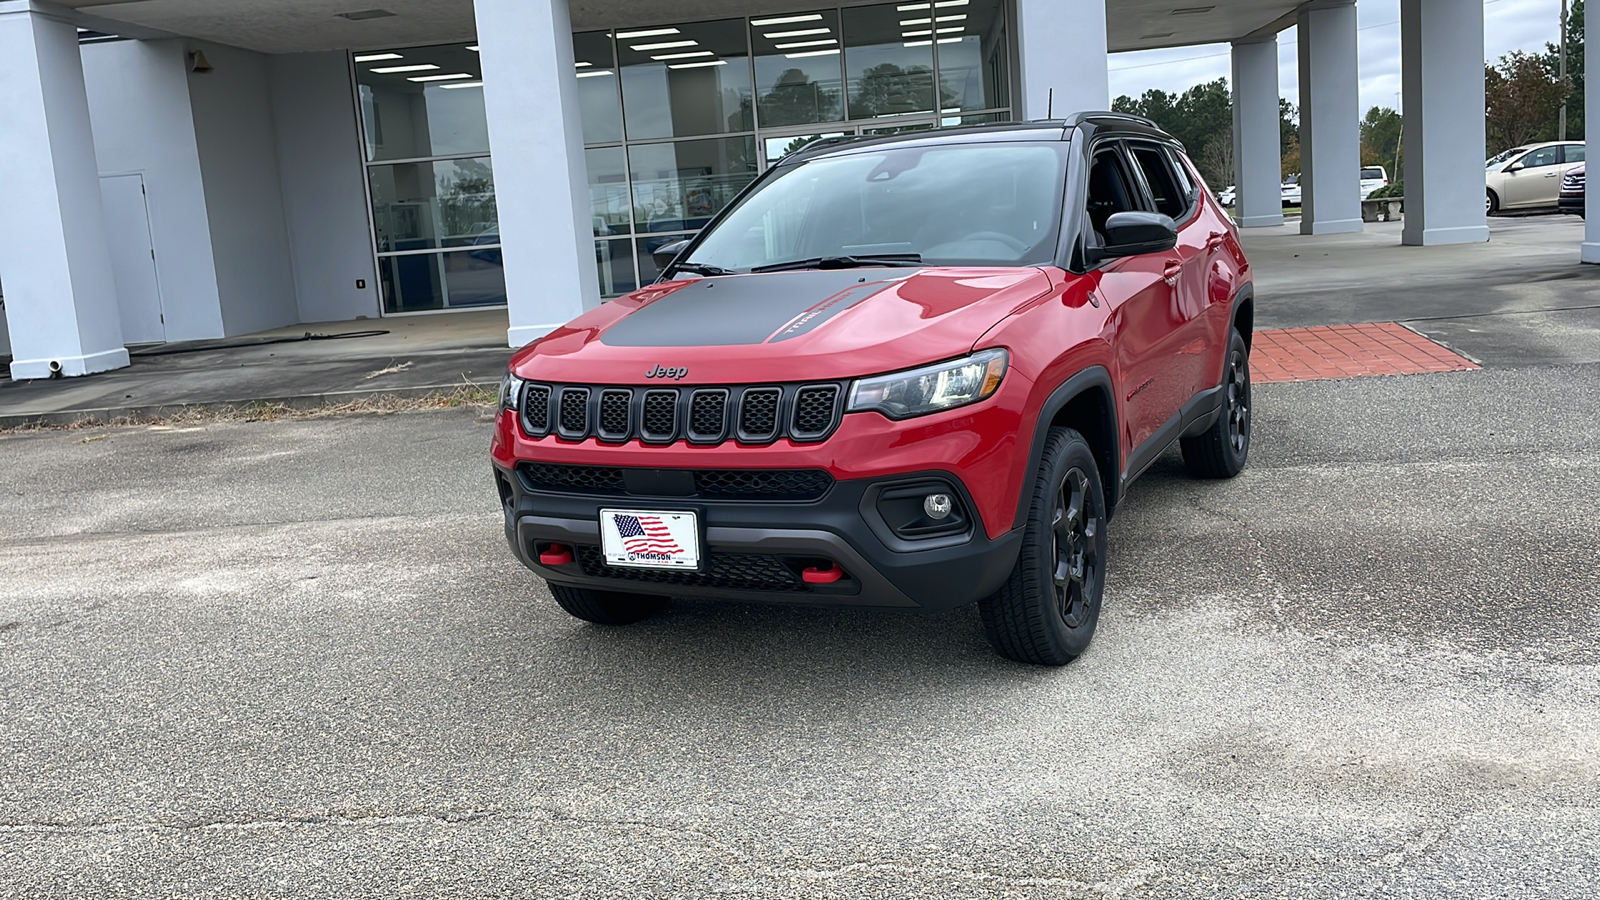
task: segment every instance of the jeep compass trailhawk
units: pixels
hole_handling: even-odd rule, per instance
[[[1130,482],[1175,442],[1197,477],[1233,477],[1245,464],[1250,436],[1251,275],[1234,229],[1176,142],[1145,119],[1089,112],[1068,120],[815,143],[774,165],[673,256],[658,283],[592,310],[515,354],[505,381],[492,456],[508,539],[518,559],[547,581],[556,601],[575,617],[607,625],[637,621],[673,595],[841,606],[947,609],[976,601],[994,649],[1015,660],[1059,666],[1086,650],[1096,626],[1107,569],[1106,527]]]

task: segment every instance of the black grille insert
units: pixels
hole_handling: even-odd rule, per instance
[[[585,388],[575,388],[569,387],[561,391],[559,409],[559,429],[563,436],[575,439],[586,437],[588,432],[588,412],[589,390]]]
[[[519,468],[525,487],[535,490],[562,492],[616,494],[624,491],[624,477],[622,468],[542,463],[524,463]]]
[[[705,469],[691,471],[695,495],[705,499],[766,501],[811,501],[823,497],[836,481],[831,474],[822,469],[769,469],[765,470]],[[663,496],[627,489],[626,468],[546,463],[524,463],[519,468],[525,488],[532,490],[562,493],[600,493],[621,496]]]
[[[606,565],[603,552],[596,546],[579,545],[574,548],[578,562],[586,576],[592,577],[680,586],[686,588],[714,588],[794,593],[808,592],[810,588],[776,556],[758,554],[708,553],[703,561],[706,571],[692,572],[676,570],[615,567]]]
[[[641,435],[645,440],[664,442],[671,441],[676,435],[678,392],[674,390],[648,390],[644,395],[641,422]]]
[[[599,419],[597,429],[598,435],[605,440],[619,442],[626,441],[631,434],[631,412],[632,392],[627,390],[612,389],[602,391],[600,397]]]
[[[837,385],[804,386],[796,392],[790,434],[797,439],[824,437],[833,427],[840,390]]]
[[[551,388],[545,385],[528,384],[524,388],[523,411],[525,428],[532,434],[547,434],[551,426],[549,420]]]
[[[724,389],[695,390],[691,397],[688,431],[688,439],[697,442],[719,442],[724,438],[726,431],[727,406],[729,392]]]
[[[747,388],[741,399],[739,418],[739,437],[744,440],[755,441],[767,441],[777,438],[778,410],[782,394],[781,388]]]

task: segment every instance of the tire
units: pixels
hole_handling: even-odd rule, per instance
[[[1184,462],[1191,475],[1202,478],[1232,478],[1242,470],[1248,457],[1252,418],[1249,366],[1249,349],[1238,329],[1231,329],[1222,385],[1223,407],[1215,422],[1201,435],[1181,438],[1180,446]]]
[[[548,587],[557,603],[567,612],[578,619],[602,625],[617,626],[631,624],[658,612],[665,604],[665,597],[598,590],[550,583]]]
[[[979,603],[987,639],[998,654],[1017,662],[1048,666],[1064,666],[1086,650],[1096,629],[1101,607],[1106,555],[1106,508],[1100,475],[1092,449],[1076,430],[1052,427],[1047,437],[1042,462],[1032,485],[1033,492],[1018,561],[998,591]]]
[[[1491,216],[1495,215],[1499,212],[1500,206],[1500,202],[1498,197],[1493,190],[1487,190],[1486,199],[1486,215]]]

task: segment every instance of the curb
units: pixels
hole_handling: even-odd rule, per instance
[[[400,399],[420,398],[470,387],[494,392],[499,382],[477,382],[464,379],[453,383],[401,388],[378,388],[363,390],[335,391],[314,394],[229,400],[65,410],[22,414],[0,414],[0,429],[36,426],[55,426],[79,424],[109,424],[131,419],[154,419],[186,412],[207,411],[230,411],[257,405],[282,406],[292,409],[312,409],[367,399],[390,397]]]

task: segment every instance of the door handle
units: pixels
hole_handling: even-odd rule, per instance
[[[1552,172],[1544,175],[1545,178],[1552,178],[1557,177],[1558,173]]]
[[[1209,235],[1206,245],[1207,250],[1215,250],[1221,247],[1225,239],[1225,234],[1218,232],[1214,232]]]
[[[1170,283],[1175,283],[1182,271],[1182,265],[1180,261],[1174,260],[1167,260],[1163,273],[1165,280]]]

